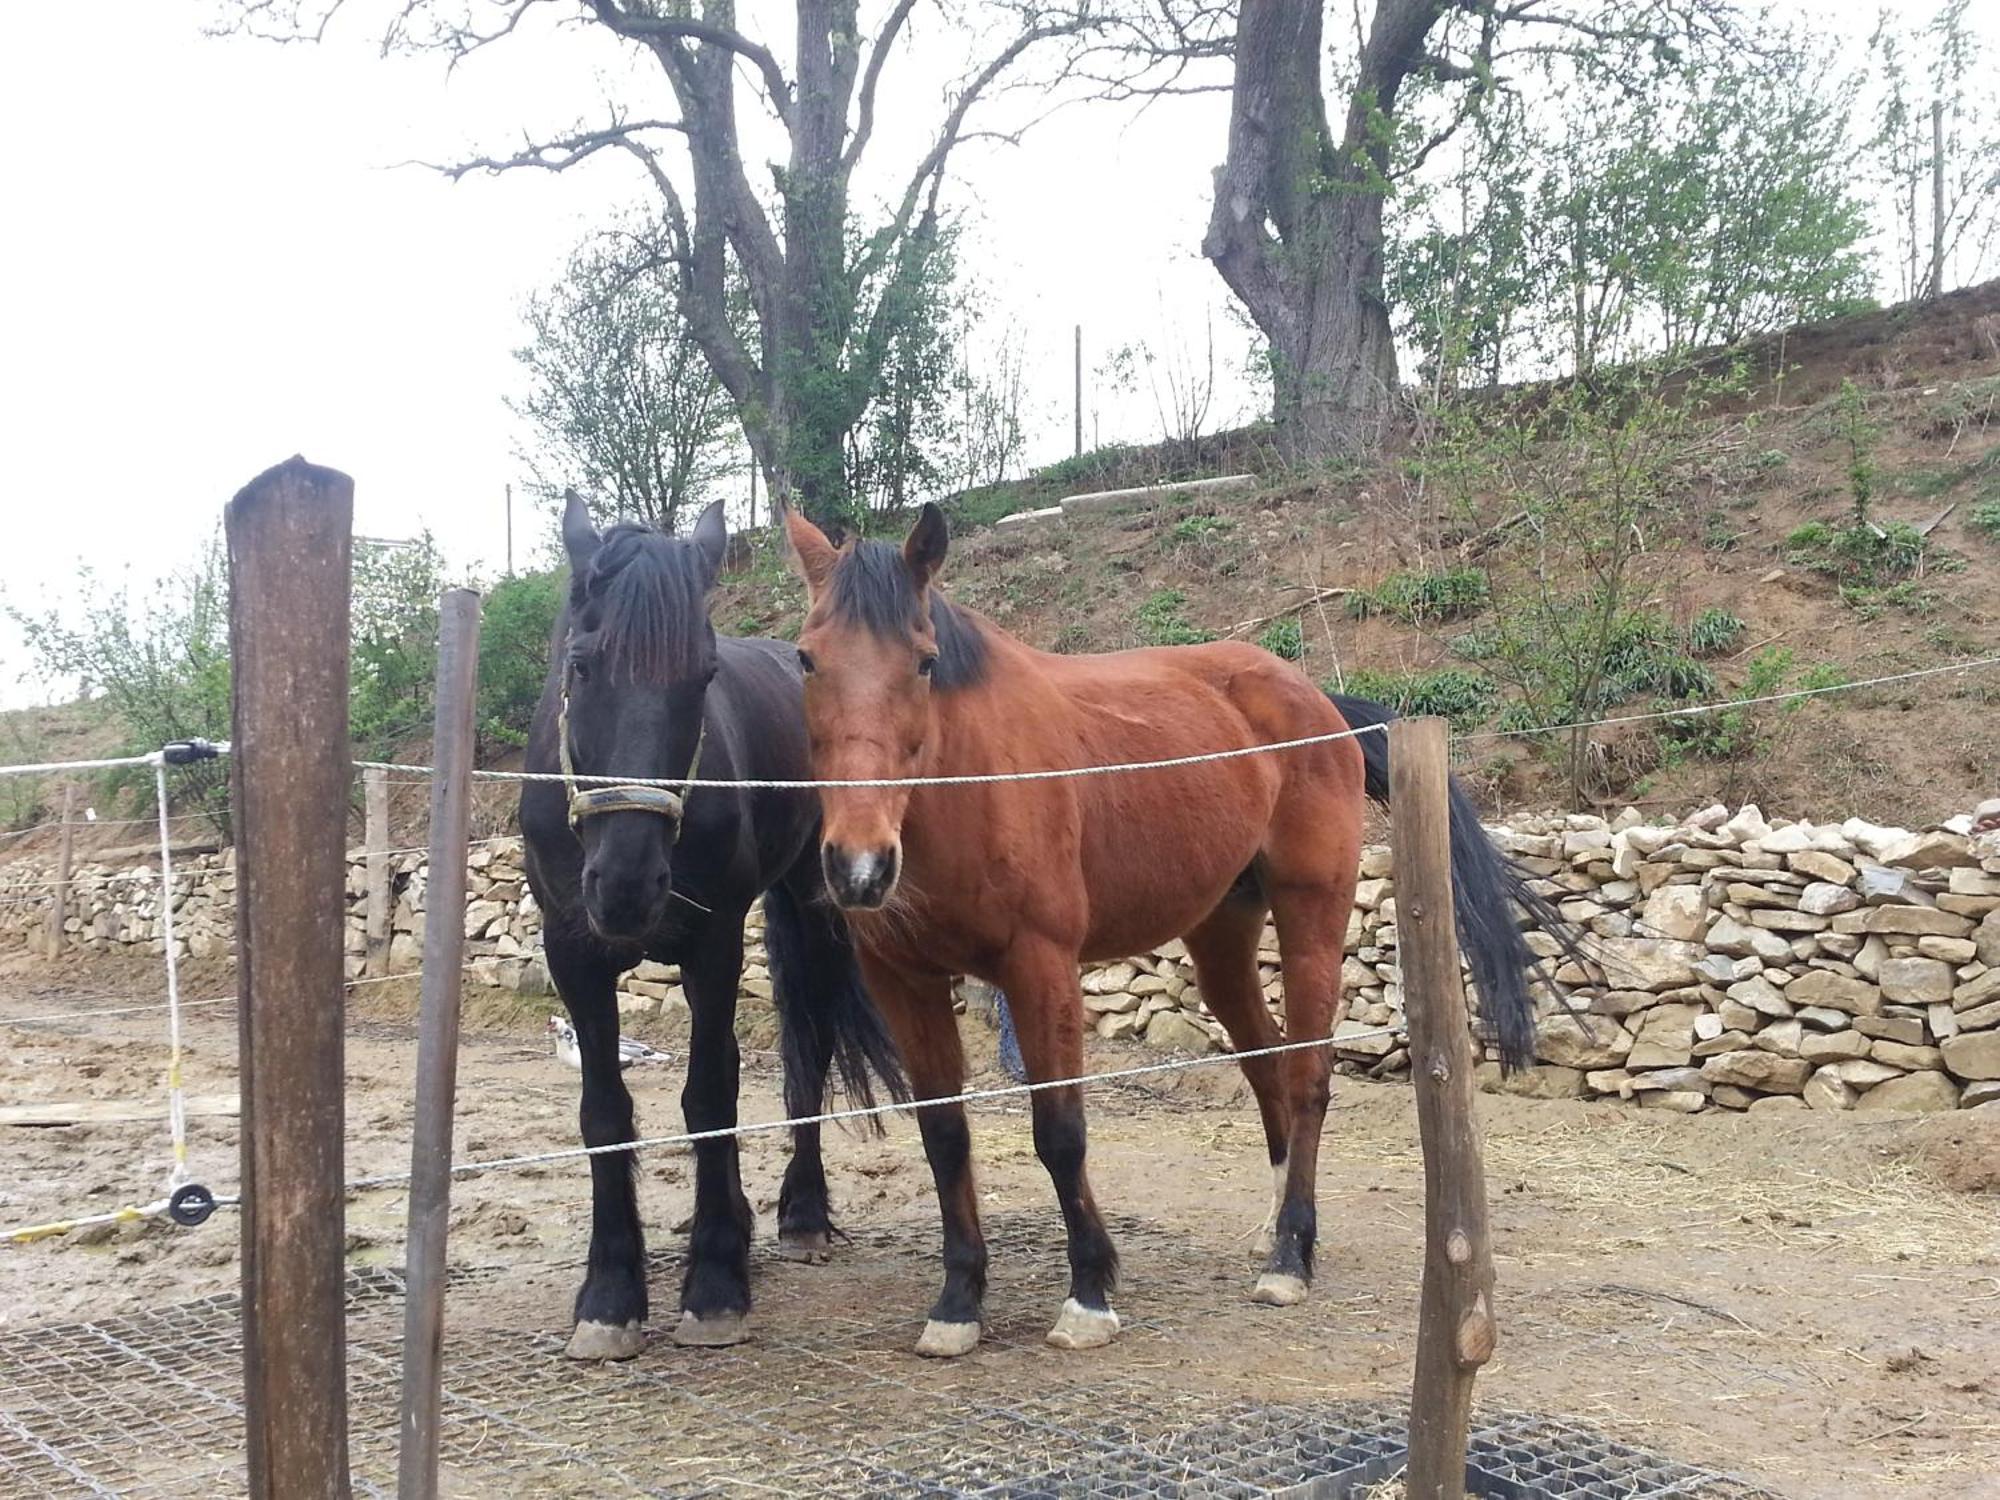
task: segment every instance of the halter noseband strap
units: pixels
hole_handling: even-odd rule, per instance
[[[690,783],[697,777],[707,728],[704,716],[683,786],[678,791],[662,786],[636,785],[604,785],[581,789],[576,784],[569,724],[569,692],[572,672],[565,655],[557,726],[559,759],[567,801],[568,820],[573,832],[579,831],[583,818],[609,813],[631,811],[649,812],[667,818],[671,826],[669,843],[678,841]]]

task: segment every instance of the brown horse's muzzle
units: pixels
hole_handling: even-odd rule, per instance
[[[894,844],[854,851],[832,841],[822,843],[822,865],[828,887],[837,904],[846,909],[868,911],[882,908],[893,893],[900,873],[901,848]]]

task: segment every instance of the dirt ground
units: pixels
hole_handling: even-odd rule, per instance
[[[1490,1096],[1481,1100],[1499,1282],[1500,1350],[1479,1383],[1481,1402],[1579,1420],[1622,1442],[1755,1478],[1786,1495],[1972,1497],[2000,1493],[2000,1109],[1902,1123],[1804,1114],[1664,1116],[1617,1107]],[[866,1354],[912,1381],[1018,1380],[1025,1400],[1053,1361],[1102,1361],[1105,1373],[1185,1386],[1190,1371],[1269,1392],[1270,1399],[1399,1397],[1410,1379],[1424,1204],[1413,1097],[1407,1087],[1340,1081],[1321,1163],[1321,1262],[1312,1301],[1287,1313],[1249,1307],[1249,1233],[1265,1210],[1269,1184],[1255,1114],[1233,1068],[1220,1067],[1097,1089],[1090,1104],[1092,1178],[1101,1204],[1127,1234],[1121,1309],[1143,1329],[1107,1352],[1061,1355],[1038,1344],[1061,1299],[1062,1268],[1053,1233],[996,1238],[992,1319],[1021,1355],[982,1351],[952,1374],[906,1353],[937,1276],[921,1256],[881,1260],[878,1235],[927,1244],[936,1208],[914,1125],[895,1118],[884,1137],[828,1136],[837,1211],[857,1236],[829,1268],[765,1267],[754,1322],[800,1342],[851,1325],[861,1296],[888,1331],[861,1335]],[[87,1232],[0,1250],[0,1335],[112,1317],[236,1288],[236,1218],[224,1212],[202,1229]],[[527,1323],[559,1333],[588,1231],[586,1169],[568,1162],[470,1179],[455,1190],[451,1256],[463,1266],[507,1266]],[[468,993],[456,1154],[469,1159],[572,1145],[576,1079],[541,1044],[542,1006]],[[0,1220],[10,1226],[142,1200],[157,1190],[169,1161],[162,1119],[59,1128],[7,1128],[0,1138]],[[164,1074],[163,1018],[156,1014],[4,1027],[0,1103],[157,1098]],[[355,998],[347,1045],[349,1176],[407,1168],[412,996],[398,983]],[[1056,1223],[1022,1106],[979,1108],[973,1122],[982,1200],[997,1223]],[[0,962],[0,1019],[152,998],[156,972],[99,963],[61,977]],[[188,1013],[188,1089],[197,1096],[234,1090],[237,1033],[228,1005]],[[386,1190],[356,1195],[346,1218],[351,1265],[400,1264],[402,1195]],[[692,1201],[687,1157],[662,1149],[641,1158],[641,1203],[656,1248]],[[196,1176],[220,1192],[236,1187],[236,1120],[206,1115],[190,1122]],[[771,1134],[744,1140],[745,1178],[768,1236],[785,1145]],[[643,1130],[677,1130],[678,1066],[634,1074]],[[779,1116],[774,1058],[746,1058],[745,1120]],[[966,1022],[985,1079],[999,1082],[990,1035]],[[196,970],[186,986],[196,999],[228,991],[227,974]],[[1151,1054],[1095,1043],[1093,1066],[1124,1067]],[[672,1278],[655,1278],[655,1325],[671,1323]],[[638,1363],[686,1356],[657,1337]]]

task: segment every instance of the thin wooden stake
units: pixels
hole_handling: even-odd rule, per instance
[[[406,1250],[406,1298],[398,1489],[400,1500],[433,1500],[437,1493],[440,1429],[443,1305],[462,976],[479,624],[479,595],[455,588],[442,596],[436,679],[430,838],[413,1147]]]
[[[55,884],[53,891],[47,929],[47,957],[60,957],[64,946],[68,899],[72,870],[74,826],[73,822],[76,794],[75,783],[64,783],[62,819]]]
[[[1451,879],[1447,725],[1441,718],[1394,720],[1390,729],[1392,835],[1403,984],[1426,1183],[1426,1246],[1409,1441],[1407,1493],[1411,1500],[1461,1500],[1465,1493],[1467,1438],[1475,1376],[1494,1350],[1497,1329],[1493,1312],[1494,1281],[1483,1168],[1474,1112],[1473,1056],[1456,940]]]
[[[241,1095],[242,1267],[248,1490],[251,1500],[345,1500],[350,1495],[345,1357],[343,1144],[345,817],[351,783],[348,717],[352,480],[294,457],[251,482],[226,508],[232,670],[232,792],[238,840],[237,915]]]
[[[385,976],[389,970],[389,950],[392,936],[390,892],[389,837],[389,798],[386,772],[378,768],[364,772],[364,797],[366,866],[364,970],[369,977]]]
[[[1943,107],[1941,101],[1934,101],[1931,110],[1932,144],[1932,241],[1928,296],[1930,300],[1937,300],[1943,293],[1945,246],[1945,169],[1943,127]]]

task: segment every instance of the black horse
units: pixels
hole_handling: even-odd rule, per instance
[[[861,983],[844,919],[822,895],[817,798],[813,791],[672,789],[570,780],[606,776],[653,780],[794,780],[810,776],[797,651],[786,643],[716,636],[706,606],[728,542],[721,505],[710,506],[686,541],[643,526],[620,524],[599,535],[572,494],[561,524],[572,576],[525,755],[528,771],[563,773],[564,781],[524,782],[519,806],[528,881],[543,911],[547,965],[575,1026],[582,1062],[581,1135],[591,1147],[636,1139],[632,1101],[618,1064],[617,975],[647,958],[680,966],[693,1024],[683,1111],[690,1132],[736,1124],[739,1059],[734,1025],[747,910],[762,893],[789,1112],[808,1115],[822,1108],[830,1065],[837,1062],[849,1095],[867,1102],[871,1068],[897,1097],[907,1097],[893,1047]],[[696,1198],[676,1342],[708,1346],[746,1338],[753,1215],[742,1188],[734,1137],[696,1144]],[[593,1217],[587,1272],[575,1302],[572,1358],[623,1359],[639,1352],[649,1299],[630,1151],[591,1156]],[[818,1126],[797,1128],[778,1207],[780,1251],[794,1259],[823,1260],[833,1232]]]

